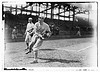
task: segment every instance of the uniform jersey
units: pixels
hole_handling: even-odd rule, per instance
[[[51,32],[50,31],[49,25],[44,22],[42,23],[44,24],[40,25],[40,22],[36,22],[38,23],[35,23],[36,29],[36,33],[42,34],[46,32],[47,31]]]
[[[47,31],[51,32],[50,31],[49,25],[44,22],[42,23],[44,24],[40,25],[40,22],[36,22],[35,25],[35,30],[34,28],[35,34],[33,36],[29,45],[30,47],[33,43],[33,48],[32,46],[33,50],[33,51],[37,51],[42,44],[43,40],[44,39],[42,35],[44,34],[42,33],[45,33]]]
[[[26,32],[33,30],[35,27],[36,26],[32,23],[28,23],[27,25]]]
[[[25,34],[26,32],[25,42],[29,43],[31,40],[31,36],[33,36],[28,33],[30,33],[34,30],[35,26],[33,23],[28,23],[27,26],[26,30]]]
[[[16,29],[13,29],[12,32],[12,34],[17,34],[17,33]]]

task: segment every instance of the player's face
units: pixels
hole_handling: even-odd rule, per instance
[[[33,22],[31,21],[33,20],[28,20],[29,23]]]
[[[44,20],[45,19],[40,17],[39,16],[38,21],[43,22]]]

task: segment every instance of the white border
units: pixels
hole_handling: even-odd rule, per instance
[[[70,72],[74,71],[72,72],[79,71],[81,68],[82,72],[83,72],[83,69],[87,69],[91,70],[87,72],[100,72],[100,68],[99,70],[100,66],[100,65],[97,66],[99,67],[94,68],[90,67],[73,67],[75,68],[69,67],[67,68],[63,67],[59,67],[61,68],[57,67],[56,68],[54,67],[34,67],[33,70],[31,70],[29,71],[40,72],[38,71],[43,72],[41,71],[45,72],[49,71],[49,72],[53,71],[52,72],[58,71],[56,72],[66,72],[66,71]],[[3,46],[4,42],[3,37],[4,35],[1,29],[3,29],[1,28],[5,26],[2,25],[2,12],[0,14],[1,14],[0,17],[1,15],[0,20],[0,35],[1,33],[0,38],[0,65],[1,63],[0,68],[0,72],[5,71],[1,69],[3,69],[3,65],[1,65],[5,63],[3,63],[4,59],[4,51],[3,53],[4,49],[3,50],[4,46],[4,44]],[[100,38],[99,22],[100,24],[100,1],[98,0],[87,0],[89,1],[85,0],[81,0],[80,1],[80,2],[84,2],[85,1],[85,2],[92,1],[97,1],[98,3],[98,55],[99,59],[98,60],[98,64],[99,64],[100,64],[99,60],[100,61],[100,43],[99,45],[100,41],[99,43],[100,39],[99,36]],[[25,1],[34,2],[32,1],[37,2],[46,2],[44,1],[49,2],[58,2],[58,0],[25,0]],[[0,2],[0,10],[2,11],[2,1],[7,1],[7,0],[3,0],[1,1]],[[71,0],[69,1],[68,2],[70,2],[73,1],[71,2],[79,1],[79,0]],[[8,0],[10,1],[19,1],[24,2],[20,0]],[[64,0],[59,0],[60,2],[64,1],[62,2],[66,2],[68,1]],[[28,67],[27,69],[32,69]],[[14,70],[11,71],[14,72]],[[24,72],[23,70],[22,72]]]

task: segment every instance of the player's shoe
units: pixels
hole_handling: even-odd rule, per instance
[[[28,54],[32,52],[30,51],[29,51],[24,54]]]
[[[38,63],[38,61],[36,60],[33,61],[33,62],[30,63]]]
[[[27,54],[32,52],[34,50],[32,49],[27,52],[25,53]]]

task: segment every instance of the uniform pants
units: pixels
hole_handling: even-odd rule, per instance
[[[25,42],[29,43],[31,40],[31,35],[30,37],[29,32],[26,33]]]
[[[29,47],[33,49],[33,51],[38,51],[40,46],[42,45],[43,41],[41,38],[42,37],[37,36],[39,35],[34,34],[32,38],[30,44],[29,42]]]
[[[12,34],[12,39],[16,39],[17,38],[17,34]]]
[[[78,30],[77,35],[81,36],[80,30],[79,32]]]

